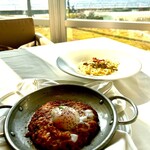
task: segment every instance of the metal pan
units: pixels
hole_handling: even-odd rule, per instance
[[[112,138],[119,124],[129,124],[135,121],[137,117],[138,113],[137,107],[136,106],[133,102],[128,99],[123,97],[126,100],[132,105],[134,112],[134,114],[131,120],[123,122],[118,121],[118,118],[117,113],[114,106],[111,101],[112,100],[117,98],[119,97],[116,97],[109,99],[105,96],[99,92],[87,87],[79,85],[63,84],[59,84],[61,85],[55,85],[44,88],[34,92],[24,97],[17,103],[11,108],[6,118],[4,125],[4,133],[7,141],[13,149],[20,150],[35,149],[34,145],[31,143],[30,139],[25,137],[25,135],[27,132],[27,126],[30,119],[35,111],[42,105],[49,101],[60,100],[58,99],[64,100],[68,99],[76,101],[80,101],[84,103],[86,103],[92,106],[97,112],[99,117],[101,130],[93,140],[90,145],[84,147],[83,150],[89,150],[102,149],[107,146],[107,145]]]

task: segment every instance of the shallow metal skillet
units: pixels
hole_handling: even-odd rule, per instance
[[[99,117],[101,130],[93,140],[90,145],[84,147],[83,150],[87,150],[102,149],[107,145],[112,138],[115,132],[118,125],[121,124],[125,124],[134,122],[137,118],[138,112],[136,105],[126,98],[123,98],[126,100],[131,104],[134,110],[134,115],[132,119],[128,121],[124,122],[122,122],[118,121],[118,117],[114,106],[111,101],[112,100],[118,98],[118,97],[111,98],[111,100],[110,100],[102,94],[101,93],[84,86],[79,85],[61,84],[59,85],[55,85],[44,88],[34,92],[28,95],[23,98],[11,108],[6,118],[4,125],[4,133],[7,141],[13,149],[20,150],[35,149],[35,148],[30,141],[30,139],[25,137],[25,135],[27,132],[27,126],[30,119],[34,112],[42,105],[49,101],[57,100],[61,99],[62,100],[71,99],[69,100],[80,101],[86,103],[92,106],[97,112]]]

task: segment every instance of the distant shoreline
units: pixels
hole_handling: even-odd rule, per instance
[[[104,20],[121,21],[134,21],[138,22],[139,21],[146,22],[150,22],[150,11],[140,11],[124,12],[103,12],[99,10],[92,11],[90,10],[85,10],[85,11],[81,13],[84,14],[86,16],[87,16],[91,13],[89,12],[94,12],[94,16],[99,16],[96,18],[102,18],[100,19],[96,19],[99,20]],[[33,17],[36,18],[40,18],[38,19],[42,18],[49,19],[49,15],[48,11],[43,11],[42,13],[38,11],[34,12],[32,10]],[[0,13],[0,19],[4,19],[4,18],[16,16],[17,17],[21,17],[23,16],[28,17],[27,14],[27,12],[21,13],[23,14],[18,13],[14,14],[1,14],[1,10]],[[73,18],[73,19],[77,18],[77,20],[79,15],[80,17],[80,13],[69,13],[72,14],[69,18]],[[76,17],[73,16],[75,15]],[[83,19],[85,19],[84,17]]]

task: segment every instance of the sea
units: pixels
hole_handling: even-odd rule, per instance
[[[141,7],[150,8],[150,0],[70,0],[66,0],[66,6],[68,6],[68,1],[69,1],[69,5],[70,7],[74,7],[75,9],[90,8],[128,8],[130,7],[135,8],[133,7],[137,8]],[[0,0],[0,11],[7,10],[26,10],[27,8],[27,0]],[[31,1],[31,5],[33,10],[48,10],[48,0],[29,0]]]

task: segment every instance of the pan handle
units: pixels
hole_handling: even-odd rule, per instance
[[[8,108],[12,108],[12,106],[8,105],[2,105],[1,104],[0,109]],[[3,122],[6,117],[7,116],[4,115],[0,116],[0,123]],[[0,132],[0,137],[4,137],[4,133],[2,132]]]
[[[123,124],[124,125],[133,123],[137,118],[138,114],[138,109],[136,105],[132,102],[133,101],[128,98],[123,96],[113,96],[108,98],[113,101],[113,100],[117,99],[121,99],[126,101],[127,102],[132,106],[133,110],[133,114],[132,118],[126,121],[119,121],[118,119],[118,123],[121,124]]]

